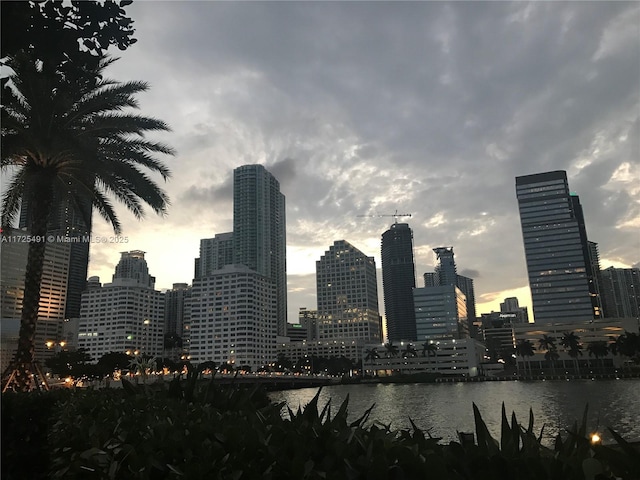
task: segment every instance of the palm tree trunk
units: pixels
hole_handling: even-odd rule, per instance
[[[32,219],[30,235],[35,238],[29,243],[21,318],[17,351],[14,360],[5,373],[10,375],[12,385],[7,384],[9,379],[3,379],[3,391],[8,387],[13,387],[18,391],[30,391],[33,383],[36,388],[40,386],[33,376],[40,374],[34,365],[35,345],[35,337],[40,300],[40,292],[44,261],[48,220],[51,209],[51,189],[43,187],[35,193],[30,204]]]

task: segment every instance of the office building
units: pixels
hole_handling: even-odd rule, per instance
[[[90,287],[82,295],[81,314],[78,329],[78,347],[86,349],[94,361],[99,360],[105,353],[116,352],[157,357],[163,354],[164,306],[164,293],[155,290],[155,278],[149,274],[147,263],[144,257],[145,252],[136,250],[122,253],[111,282],[99,287],[99,280],[93,276]]]
[[[278,180],[261,165],[245,165],[234,169],[233,198],[233,251],[235,264],[244,265],[274,282],[277,300],[278,335],[284,336],[286,332],[287,316],[286,240],[285,196],[281,193]]]
[[[89,254],[92,211],[90,205],[86,209],[86,219],[73,206],[71,199],[63,199],[56,197],[53,202],[55,206],[51,212],[47,228],[48,236],[53,235],[57,243],[68,243],[69,253],[68,275],[66,290],[65,318],[78,318],[80,314],[81,295],[86,285]],[[30,230],[31,224],[31,213],[28,200],[24,199],[20,213],[19,228]],[[73,240],[69,242],[58,241],[60,237]]]
[[[272,280],[243,265],[228,265],[208,276],[194,280],[191,291],[189,329],[189,353],[191,362],[196,363],[212,360],[218,364],[229,363],[236,366],[250,367],[254,371],[276,359],[277,315],[277,300],[275,284]]]
[[[441,286],[454,285],[458,287],[464,295],[465,299],[465,307],[467,322],[467,326],[463,330],[475,335],[476,330],[473,326],[476,319],[476,313],[474,283],[472,278],[457,274],[457,268],[454,256],[453,247],[439,247],[432,249],[436,254],[438,263],[435,268],[435,272],[429,272],[424,274],[424,279],[425,287],[436,287]]]
[[[415,314],[413,306],[413,295],[412,290],[416,287],[415,278],[415,267],[413,251],[413,234],[407,223],[395,223],[382,235],[381,250],[383,285],[387,336],[390,341],[411,340],[416,340],[416,331]]]
[[[366,255],[345,240],[338,240],[330,247],[316,264],[318,332],[318,340],[341,340],[361,338],[370,341],[377,341],[381,339],[381,329],[378,305],[376,268],[374,258]]]
[[[607,318],[631,318],[640,319],[640,268],[617,268],[611,267],[601,271],[601,289],[604,307],[604,313]]]
[[[40,289],[40,298],[35,336],[35,347],[34,358],[42,364],[64,345],[63,325],[65,318],[68,282],[70,271],[71,246],[67,243],[46,243]],[[0,263],[2,267],[0,278],[0,335],[2,346],[2,372],[6,368],[16,352],[24,296],[25,278],[29,246],[27,242],[3,242],[0,251]],[[13,229],[3,230],[3,238],[28,235],[26,230]]]
[[[413,290],[413,302],[415,310],[417,341],[469,338],[469,329],[466,306],[466,298],[462,291],[455,285],[445,285],[443,286],[417,288]]]
[[[516,177],[516,187],[527,266],[532,297],[535,323],[571,322],[590,320],[601,316],[600,301],[594,269],[594,246],[588,243],[583,213],[578,196],[570,192],[565,171],[555,171]]]

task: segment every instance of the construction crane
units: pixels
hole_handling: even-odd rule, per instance
[[[361,215],[356,216],[359,217],[394,217],[395,221],[395,223],[398,223],[398,218],[401,217],[410,217],[413,215],[411,214],[399,214],[397,210],[396,210],[394,214],[381,214]]]

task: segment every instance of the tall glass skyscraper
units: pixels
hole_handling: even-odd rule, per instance
[[[381,252],[384,300],[387,326],[387,336],[390,341],[416,340],[416,327],[415,312],[413,304],[413,290],[416,286],[415,279],[415,267],[413,251],[413,236],[412,231],[406,223],[395,223],[382,235]]]
[[[277,315],[278,335],[286,336],[287,312],[286,245],[285,196],[281,193],[278,180],[261,165],[243,165],[235,169],[233,194],[234,198],[233,245],[234,263],[244,265],[266,277],[275,283],[277,301]]]
[[[544,173],[516,177],[516,192],[518,201],[526,259],[533,304],[535,323],[555,323],[583,321],[601,317],[600,300],[594,280],[595,275],[593,262],[589,259],[592,248],[587,240],[584,218],[578,196],[570,192],[565,171],[553,171]]]

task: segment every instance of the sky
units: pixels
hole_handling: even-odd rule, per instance
[[[92,244],[89,274],[110,282],[120,251],[143,250],[158,289],[166,289],[179,282],[191,283],[200,240],[232,230],[232,169],[245,164],[262,163],[279,181],[287,206],[288,321],[296,321],[299,307],[315,308],[315,263],[334,241],[344,239],[380,263],[380,236],[394,221],[393,213],[412,214],[398,219],[413,228],[418,287],[423,286],[422,275],[435,267],[434,247],[453,246],[459,274],[474,278],[478,314],[497,310],[504,297],[517,296],[522,305],[531,305],[515,188],[515,176],[566,169],[571,190],[580,194],[589,239],[599,244],[601,268],[637,266],[640,260],[640,8],[639,2],[206,2],[136,2],[125,8],[135,23],[137,43],[124,52],[109,51],[121,58],[107,72],[114,80],[147,80],[151,90],[139,96],[142,114],[165,120],[173,131],[154,136],[175,148],[178,154],[164,159],[174,175],[164,187],[172,202],[167,215],[160,218],[150,211],[142,222],[122,208],[118,210],[127,242]],[[94,220],[94,235],[111,236],[110,227],[102,220]]]

